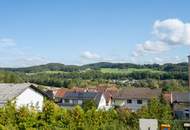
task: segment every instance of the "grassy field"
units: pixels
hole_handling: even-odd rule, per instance
[[[101,72],[106,73],[115,73],[128,74],[134,72],[145,72],[149,71],[147,72],[158,73],[163,73],[165,72],[151,69],[139,69],[133,68],[125,69],[111,68],[101,68]]]
[[[101,72],[104,73],[112,73],[125,74],[129,74],[135,72],[144,72],[159,73],[164,73],[164,71],[160,71],[152,69],[144,69],[140,68],[142,69],[131,68],[125,69],[111,68],[101,68]],[[29,75],[44,73],[47,74],[53,74],[64,73],[68,73],[70,72],[58,71],[43,71],[41,72],[33,73],[29,73]],[[84,70],[80,72],[86,73],[85,72],[89,70]]]

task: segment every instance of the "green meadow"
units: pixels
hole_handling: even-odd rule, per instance
[[[127,74],[135,72],[145,72],[160,73],[164,73],[164,71],[160,71],[152,69],[146,69],[148,68],[142,69],[144,68],[139,69],[135,68],[122,69],[114,68],[101,68],[101,72],[104,73],[114,73]]]

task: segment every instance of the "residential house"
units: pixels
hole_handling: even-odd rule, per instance
[[[156,97],[154,98],[159,98],[161,95],[161,89],[157,89],[143,88],[125,88],[127,89],[123,89],[118,92],[118,93],[113,96],[113,102],[112,104],[117,107],[127,108],[134,112],[141,108],[143,106],[147,106],[148,102],[153,98]]]
[[[107,109],[106,105],[106,101],[105,97],[103,93],[95,92],[66,92],[63,98],[62,97],[62,101],[61,106],[67,108],[71,108],[77,105],[82,105],[85,101],[90,100],[94,100],[97,106],[97,109]]]
[[[50,89],[46,91],[47,94],[49,98],[55,101],[55,103],[59,103],[58,104],[62,102],[62,98],[63,98],[66,92],[71,91],[72,91],[72,90],[65,88],[57,88],[55,89]]]
[[[188,119],[189,121],[190,117],[190,92],[170,92],[172,93],[164,94],[165,99],[169,102],[170,102],[172,107],[175,118],[180,119]]]
[[[98,87],[93,87],[81,88],[75,87],[70,91],[79,92],[96,92],[103,93],[106,100],[106,105],[107,107],[111,107],[112,103],[112,99],[113,95],[115,95],[118,91],[118,89],[117,88],[113,86],[114,87],[102,86],[96,86]]]
[[[23,106],[34,107],[38,110],[41,111],[42,111],[44,99],[44,95],[45,96],[47,95],[44,93],[34,85],[32,84],[27,83],[17,84],[9,84],[3,83],[1,84],[0,85],[0,107],[4,106],[8,101],[15,102],[16,107],[18,108]]]
[[[84,88],[74,87],[72,89],[62,88],[55,88],[51,89],[53,88],[47,90],[46,92],[50,99],[54,100],[56,104],[62,105],[62,99],[67,92],[82,93],[88,92],[93,93],[102,93],[104,96],[106,100],[106,109],[110,109],[108,108],[112,107],[112,96],[119,91],[118,90],[116,87],[100,86],[96,86],[98,87],[88,87]]]

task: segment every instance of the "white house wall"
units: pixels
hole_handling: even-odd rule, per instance
[[[100,101],[98,105],[98,109],[104,109],[106,106],[106,100],[104,96],[102,94]]]
[[[118,99],[120,100],[114,100],[113,106],[114,105],[122,107],[125,107],[132,110],[133,111],[137,111],[139,109],[143,106],[147,106],[148,102],[148,100],[146,99],[129,99],[133,102],[129,103],[127,103],[127,99],[122,99],[124,100]],[[137,101],[138,100],[142,100],[142,104],[138,104]]]
[[[158,121],[155,119],[141,119],[140,118],[139,123],[140,130],[158,130]]]
[[[42,111],[44,98],[43,95],[37,92],[31,88],[28,88],[16,98],[16,106],[17,108],[23,106],[32,106],[36,107],[39,111]]]
[[[132,99],[132,103],[127,103],[127,101],[126,99],[125,106],[126,107],[130,109],[132,109],[132,111],[136,111],[142,107],[143,106],[147,106],[148,102],[148,100],[144,99],[140,99],[142,100],[142,104],[137,104],[137,99]]]

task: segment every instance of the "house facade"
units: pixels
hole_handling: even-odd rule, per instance
[[[161,89],[157,89],[143,88],[126,88],[128,89],[123,89],[119,91],[116,95],[113,96],[113,103],[112,101],[113,106],[118,107],[127,108],[132,111],[134,112],[138,110],[144,106],[147,106],[149,101],[153,98],[156,97],[154,98],[159,98],[161,95]]]
[[[138,110],[144,106],[147,106],[149,99],[144,99],[146,98],[142,99],[142,98],[137,99],[130,98],[126,99],[114,99],[113,105],[115,106],[127,108],[133,111],[137,111]]]
[[[62,99],[62,103],[60,105],[63,107],[67,108],[71,108],[77,105],[83,106],[82,105],[83,103],[88,100],[92,100],[95,101],[97,108],[98,109],[106,109],[109,107],[106,104],[106,100],[104,94],[96,92],[67,92]]]
[[[22,84],[0,84],[0,105],[1,107],[5,105],[8,101],[14,102],[17,108],[24,106],[32,107],[39,111],[42,111],[43,107],[44,97],[46,95],[35,86],[31,84],[25,83]]]
[[[174,117],[177,119],[190,120],[190,92],[172,92],[170,93],[164,94],[165,99],[171,104],[173,111]]]

